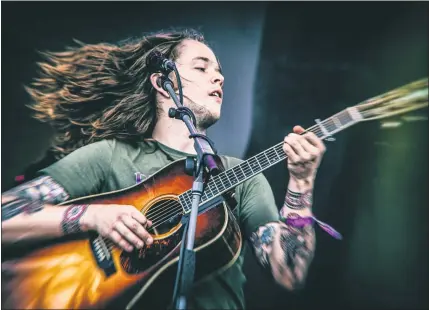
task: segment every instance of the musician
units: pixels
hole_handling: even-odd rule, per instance
[[[59,53],[46,53],[47,62],[42,63],[40,77],[27,89],[34,101],[35,118],[50,124],[57,131],[52,147],[59,161],[41,170],[37,177],[2,194],[2,243],[8,243],[60,236],[91,230],[109,238],[126,251],[131,251],[152,243],[153,239],[146,229],[153,224],[133,206],[105,205],[55,205],[70,199],[126,188],[135,184],[137,173],[148,177],[173,161],[196,153],[184,122],[168,117],[168,109],[176,106],[169,94],[157,85],[159,74],[146,71],[145,58],[152,50],[157,49],[175,62],[182,80],[184,105],[192,110],[196,117],[196,127],[202,134],[221,117],[224,79],[218,59],[201,34],[192,31],[150,34],[139,41],[129,41],[114,45],[104,44],[84,45]],[[288,222],[288,218],[312,218],[312,194],[317,170],[325,150],[323,142],[312,133],[304,133],[303,127],[297,126],[284,139],[283,149],[288,157],[289,182],[287,186],[285,201],[279,212],[270,187],[262,173],[236,187],[236,197],[238,203],[236,214],[243,235],[261,266],[272,275],[273,280],[290,291],[302,287],[315,251],[315,235],[311,220],[303,226]],[[245,279],[242,269],[244,249],[235,264],[216,277],[195,287],[188,303],[197,308],[235,309],[244,307],[243,287]],[[222,155],[221,159],[226,169],[241,163],[239,159]],[[169,76],[175,82],[174,75]]]

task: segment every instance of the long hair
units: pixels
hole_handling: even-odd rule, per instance
[[[34,102],[28,106],[35,111],[34,118],[50,124],[56,132],[50,149],[58,159],[85,145],[107,138],[122,140],[136,140],[150,137],[157,119],[158,110],[155,98],[156,93],[150,81],[150,73],[146,68],[146,57],[154,48],[173,60],[178,59],[181,41],[190,39],[205,43],[203,35],[194,30],[179,31],[151,34],[139,39],[123,41],[118,44],[85,44],[75,41],[79,46],[67,48],[65,52],[41,52],[46,61],[38,63],[40,70],[39,75],[26,89]]]

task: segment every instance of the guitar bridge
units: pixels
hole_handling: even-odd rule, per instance
[[[107,278],[115,273],[116,273],[116,268],[113,261],[111,253],[109,249],[101,236],[94,236],[94,235],[90,237],[90,242],[93,255],[99,268],[102,269]]]

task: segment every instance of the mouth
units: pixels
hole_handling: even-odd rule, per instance
[[[210,98],[211,97],[214,97],[215,101],[219,104],[223,103],[222,102],[223,93],[221,89],[217,89],[209,93]]]
[[[209,97],[210,96],[220,99],[218,100],[221,100],[223,96],[223,93],[221,89],[216,89],[218,90],[215,90],[209,93]]]

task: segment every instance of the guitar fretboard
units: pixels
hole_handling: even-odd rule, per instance
[[[216,175],[211,177],[210,181],[207,184],[201,199],[200,205],[205,203],[215,198],[274,165],[282,161],[287,157],[283,150],[283,141],[235,166]],[[336,133],[358,122],[361,118],[359,112],[353,108],[349,108],[325,120],[320,122],[305,131],[312,132],[321,139],[325,139],[330,137]],[[192,190],[189,190],[178,196],[186,214],[191,211],[192,203]]]

